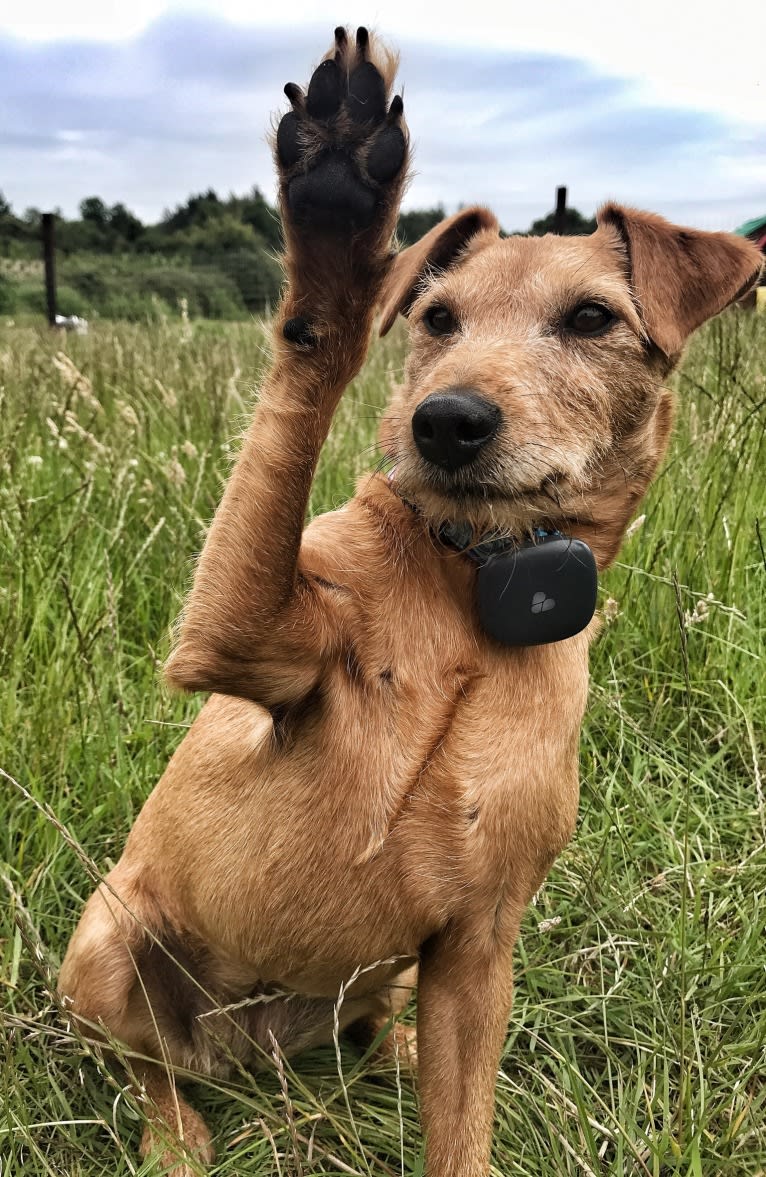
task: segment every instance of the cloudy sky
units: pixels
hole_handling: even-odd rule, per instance
[[[555,185],[568,184],[571,203],[589,215],[607,197],[655,209],[676,220],[709,228],[729,228],[766,210],[766,4],[761,0],[731,0],[713,7],[689,0],[642,0],[641,6],[572,4],[570,0],[529,0],[525,3],[449,0],[427,6],[408,0],[327,5],[323,0],[294,0],[284,5],[257,0],[194,0],[176,5],[147,0],[29,0],[2,6],[0,17],[0,188],[17,208],[61,206],[71,216],[84,195],[98,194],[110,203],[122,201],[149,221],[193,192],[214,186],[222,194],[257,186],[273,197],[272,169],[265,138],[272,111],[286,105],[280,91],[286,80],[303,82],[340,21],[376,27],[399,46],[406,112],[416,147],[416,176],[406,200],[409,207],[479,201],[493,206],[507,229],[523,228],[552,207]]]

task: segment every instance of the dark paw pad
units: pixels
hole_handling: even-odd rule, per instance
[[[346,154],[334,149],[323,156],[315,168],[304,174],[296,176],[289,184],[289,205],[297,223],[309,223],[326,228],[341,228],[346,224],[360,228],[367,227],[372,222],[376,205],[376,199],[374,191],[365,185],[355,173]]]
[[[372,178],[380,183],[389,182],[400,170],[404,161],[406,150],[404,135],[399,127],[386,127],[380,134],[372,145],[367,158],[367,171]]]
[[[334,60],[328,60],[322,62],[313,74],[309,85],[306,103],[307,111],[310,117],[320,120],[328,120],[337,114],[344,95],[344,86],[340,68]]]
[[[276,144],[278,162],[287,175],[283,175],[287,207],[296,223],[334,231],[365,229],[373,224],[377,211],[385,197],[385,186],[392,183],[405,163],[407,148],[405,133],[399,124],[404,110],[401,98],[395,97],[387,111],[387,84],[374,62],[366,30],[358,29],[355,46],[350,44],[344,29],[337,29],[335,56],[322,62],[312,76],[305,99],[300,88],[290,83],[284,89],[294,108],[279,123]]]
[[[348,91],[348,108],[351,118],[359,124],[380,123],[386,115],[386,92],[384,80],[372,62],[364,62],[350,75]]]
[[[297,316],[286,320],[283,326],[283,337],[289,342],[306,347],[313,347],[316,343],[316,339],[309,320],[301,316]]]
[[[300,149],[298,136],[299,120],[295,112],[291,111],[286,114],[280,122],[277,133],[277,149],[280,160],[285,167],[292,167],[297,163],[300,157]]]

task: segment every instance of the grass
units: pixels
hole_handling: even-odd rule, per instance
[[[679,420],[672,454],[643,508],[646,517],[601,585],[611,620],[593,654],[592,697],[582,739],[583,794],[578,832],[527,915],[516,956],[517,992],[498,1084],[494,1173],[532,1177],[598,1174],[700,1177],[744,1177],[766,1172],[766,809],[761,765],[766,713],[764,662],[766,602],[766,318],[730,313],[698,335],[679,379]],[[246,416],[265,353],[260,327],[163,323],[148,327],[102,325],[86,338],[61,338],[24,328],[0,328],[0,767],[17,781],[0,783],[0,982],[4,994],[0,1053],[0,1171],[4,1177],[155,1174],[136,1160],[141,1114],[116,1068],[111,1077],[58,1016],[48,987],[91,885],[86,862],[103,871],[115,863],[132,822],[201,701],[170,696],[157,675],[190,572]],[[218,1134],[218,1175],[422,1173],[422,1152],[410,1077],[360,1059],[344,1046],[340,1074],[332,1047],[252,1078],[200,1083],[192,1092]],[[313,512],[339,505],[370,463],[376,418],[403,355],[401,336],[378,344],[341,408],[315,485]]]

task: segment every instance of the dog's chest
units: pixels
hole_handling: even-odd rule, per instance
[[[339,665],[325,683],[320,701],[281,742],[275,740],[267,713],[241,701],[214,696],[147,808],[161,806],[171,812],[178,882],[201,935],[222,939],[236,959],[251,960],[252,946],[264,942],[281,947],[270,963],[271,977],[297,976],[298,961],[324,960],[329,976],[363,959],[414,954],[425,939],[470,904],[490,917],[510,893],[524,903],[572,832],[577,803],[577,739],[588,677],[583,657],[527,655],[452,666],[432,650],[428,662],[396,660],[384,682],[364,665],[352,672]],[[221,912],[238,912],[230,928],[220,926]]]
[[[473,572],[465,562],[435,558],[420,567],[420,576],[403,575],[384,592],[366,576],[359,597],[361,606],[352,626],[353,662],[336,665],[327,684],[328,709],[320,736],[319,760],[351,766],[361,775],[352,791],[364,808],[355,854],[365,859],[401,853],[401,860],[421,887],[447,893],[475,877],[506,875],[517,863],[550,861],[569,838],[576,814],[578,737],[587,694],[588,639],[585,634],[547,646],[509,649],[489,640],[478,628],[471,602]]]
[[[492,658],[481,673],[455,672],[444,677],[442,691],[400,717],[406,730],[404,747],[420,750],[419,762],[412,756],[390,832],[408,843],[410,858],[431,863],[434,886],[495,885],[517,876],[532,887],[570,837],[576,816],[578,796],[578,739],[587,690],[587,665],[582,658],[562,658],[560,650],[553,655],[525,652],[516,658]],[[425,722],[430,708],[439,713],[439,721]]]

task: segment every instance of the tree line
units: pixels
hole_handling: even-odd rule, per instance
[[[137,320],[177,313],[182,300],[191,316],[234,319],[260,313],[274,305],[279,296],[282,274],[277,258],[281,243],[281,228],[277,210],[256,187],[250,193],[222,198],[212,189],[195,195],[163,215],[157,224],[145,224],[121,202],[110,206],[98,196],[87,197],[79,204],[79,217],[68,219],[57,210],[56,243],[59,313]],[[44,296],[40,272],[41,211],[32,207],[18,215],[0,192],[0,313],[44,313]],[[446,215],[442,206],[401,213],[397,233],[403,246],[415,242]],[[566,233],[591,233],[596,225],[573,209],[567,209]],[[553,212],[532,224],[528,232],[535,236],[552,230]]]

